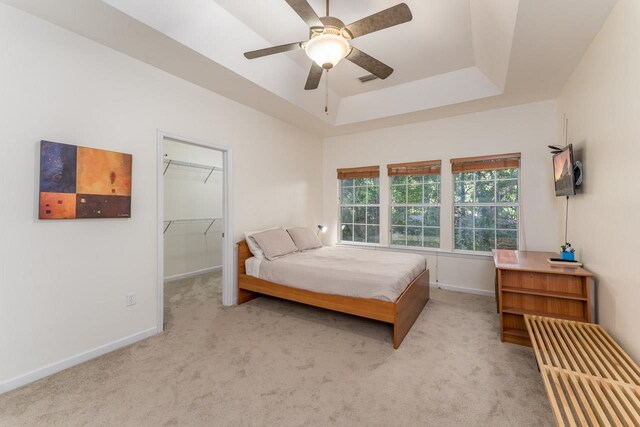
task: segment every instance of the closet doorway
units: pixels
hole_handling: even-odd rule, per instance
[[[230,152],[228,148],[159,132],[158,139],[158,283],[158,333],[170,326],[171,308],[177,306],[183,308],[189,304],[215,304],[232,305],[232,262],[233,246],[231,241],[228,200],[231,186],[229,178]]]

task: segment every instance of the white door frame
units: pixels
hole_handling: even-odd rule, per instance
[[[234,264],[233,219],[231,202],[232,198],[232,150],[228,146],[201,141],[157,130],[157,139],[157,239],[157,333],[163,332],[164,298],[164,239],[163,235],[164,227],[164,180],[163,176],[164,166],[163,143],[165,139],[169,139],[206,148],[214,149],[223,152],[223,225],[222,276],[222,303],[226,306],[234,305],[236,300],[234,281]]]

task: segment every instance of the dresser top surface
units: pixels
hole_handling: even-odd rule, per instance
[[[503,270],[514,270],[566,275],[581,276],[590,276],[593,274],[581,267],[567,267],[551,265],[547,260],[549,258],[557,258],[559,254],[551,252],[517,251],[513,250],[495,250],[493,256],[496,268]]]

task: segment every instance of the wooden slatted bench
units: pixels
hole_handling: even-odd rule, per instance
[[[536,358],[556,421],[558,426],[640,426],[640,368],[608,334],[600,325],[531,315],[524,315],[525,322],[535,353]]]

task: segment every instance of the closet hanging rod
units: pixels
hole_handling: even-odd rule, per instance
[[[190,219],[181,219],[163,220],[166,225],[163,232],[164,235],[172,224],[182,224],[198,222],[209,222],[208,226],[204,233],[206,235],[212,226],[216,221],[222,221],[222,218],[194,218]]]
[[[171,165],[182,166],[200,169],[209,170],[209,173],[207,177],[204,182],[205,183],[207,182],[211,175],[214,171],[223,171],[223,168],[209,165],[187,162],[165,158],[163,161],[166,165],[163,172],[164,176]]]

